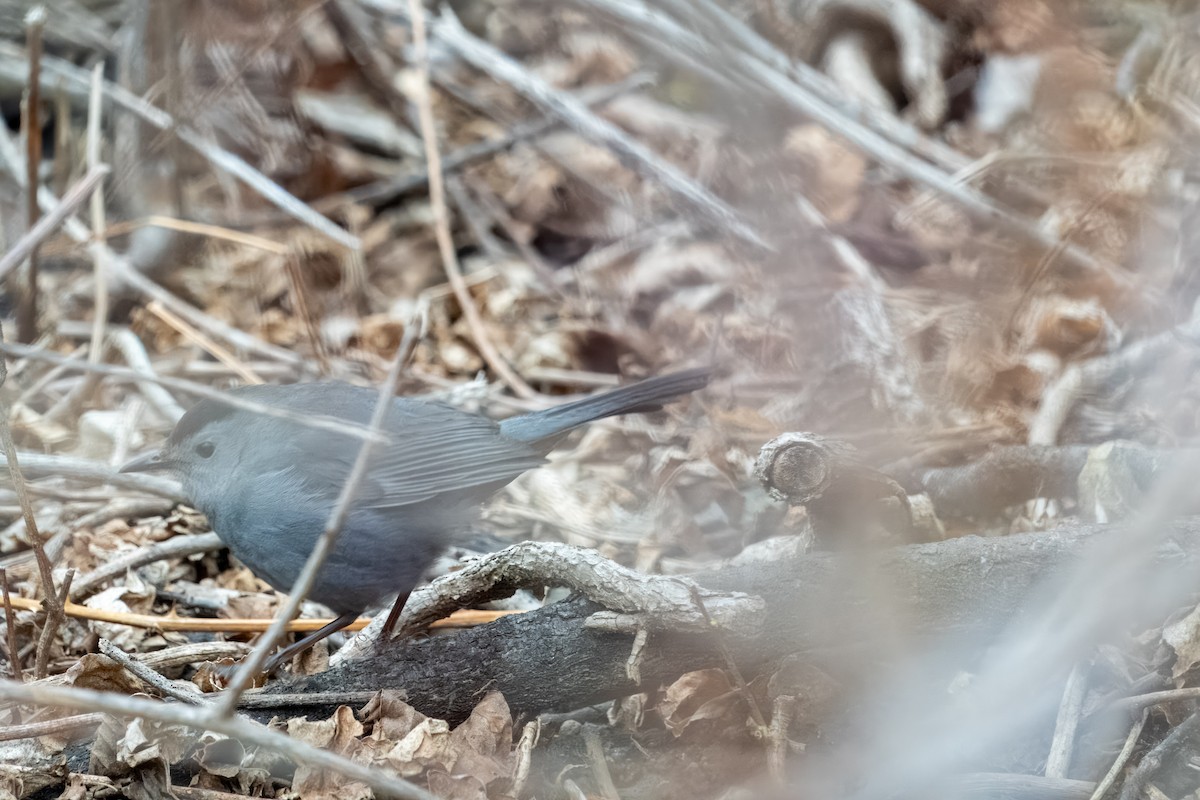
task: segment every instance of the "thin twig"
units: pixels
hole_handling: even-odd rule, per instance
[[[150,381],[166,387],[215,401],[232,407],[282,419],[316,429],[331,431],[361,439],[384,440],[378,433],[372,433],[367,426],[336,417],[324,415],[308,415],[244,399],[236,395],[222,392],[204,384],[184,379],[145,374],[136,370],[105,364],[92,364],[80,359],[74,359],[39,348],[0,341],[0,352],[22,357],[39,359],[53,364],[63,364],[87,373],[93,373],[124,381],[138,382]]]
[[[659,0],[659,4],[676,8],[676,16],[693,24],[707,20],[714,33],[705,39],[688,33],[666,14],[649,12],[644,4],[603,0],[576,0],[580,4],[621,19],[644,30],[653,28],[664,48],[687,47],[689,42],[698,42],[699,50],[689,55],[707,65],[723,56],[722,77],[736,77],[742,89],[788,106],[842,136],[872,158],[961,205],[975,220],[1000,227],[1021,240],[1049,250],[1061,244],[1064,260],[1089,272],[1106,274],[1118,281],[1120,276],[1114,266],[1042,229],[1037,223],[968,186],[962,185],[946,172],[961,169],[966,160],[895,119],[853,109],[853,101],[829,85],[829,81],[805,65],[795,62],[740,20],[711,0]],[[914,155],[914,150],[936,164]]]
[[[112,237],[129,233],[145,227],[157,227],[162,229],[212,238],[262,250],[280,255],[288,253],[288,246],[261,236],[216,225],[180,219],[158,214],[152,214],[142,218],[114,223],[106,231],[107,236]]]
[[[600,796],[606,800],[620,800],[620,796],[613,781],[599,735],[594,728],[586,728],[583,735],[587,755],[591,768],[592,776],[599,790]]]
[[[189,705],[209,705],[209,700],[201,695],[193,683],[190,691],[182,688],[147,665],[133,658],[107,639],[101,638],[97,646],[101,653],[119,664],[133,675],[166,695]]]
[[[424,9],[418,1],[409,0],[409,12],[412,18],[414,58],[418,74],[418,88],[416,102],[429,176],[429,189],[435,232],[445,271],[480,354],[497,376],[519,396],[525,398],[535,397],[536,393],[508,364],[499,353],[487,332],[484,323],[465,283],[450,231],[435,121],[433,115],[428,63],[428,44],[425,31]]]
[[[0,444],[25,522],[27,535],[35,554],[39,575],[41,591],[45,599],[48,620],[56,617],[61,618],[62,608],[55,590],[52,573],[52,566],[45,550],[45,543],[38,529],[32,504],[20,467],[10,427],[10,409],[7,402],[0,398]],[[47,675],[48,655],[39,644],[35,677],[40,679]],[[7,380],[7,359],[0,357],[0,389]],[[3,341],[3,332],[0,326],[0,341]]]
[[[169,479],[147,474],[129,474],[115,473],[110,465],[103,462],[67,456],[49,455],[18,450],[17,455],[22,472],[31,476],[51,475],[55,477],[80,479],[98,482],[142,492],[180,502],[186,501],[177,483]],[[7,460],[0,456],[0,465]]]
[[[119,327],[112,330],[109,339],[131,369],[149,378],[138,383],[138,388],[148,402],[167,423],[174,424],[184,415],[185,411],[168,391],[154,380],[157,376],[143,342],[131,329]],[[97,359],[91,363],[100,363]]]
[[[1115,701],[1110,705],[1102,709],[1104,713],[1135,713],[1140,710],[1165,703],[1200,699],[1200,687],[1188,687],[1161,691],[1121,698]]]
[[[219,633],[261,633],[269,630],[277,618],[232,618],[226,619],[173,617],[98,609],[68,601],[64,604],[65,616],[72,618],[163,631]],[[486,610],[458,609],[445,618],[432,623],[427,627],[435,629],[461,629],[487,624],[508,615],[523,613],[519,610]],[[330,623],[331,619],[305,618],[291,620],[284,631],[288,633],[304,633],[316,631]],[[11,602],[14,609],[40,611],[43,607],[41,602],[28,598],[12,597]],[[359,631],[368,626],[373,619],[362,616],[345,627],[347,631]]]
[[[442,161],[443,175],[459,172],[465,167],[507,150],[521,142],[533,142],[563,126],[563,121],[554,115],[516,124],[503,136],[466,145],[445,155]],[[428,185],[429,173],[427,169],[420,172],[382,179],[320,200],[315,205],[323,210],[349,202],[377,204],[388,202],[404,194],[422,189]],[[588,107],[602,106],[621,96],[645,87],[653,81],[647,73],[638,73],[614,84],[586,89],[577,94],[578,100]]]
[[[265,709],[295,706],[328,705],[359,705],[367,703],[376,695],[378,691],[343,691],[337,692],[272,693],[268,694],[248,694],[242,698],[238,708],[247,709]]]
[[[103,250],[98,248],[93,253],[94,296],[92,337],[89,358],[93,363],[99,362],[103,353],[102,346],[109,310],[108,274],[105,265]],[[86,146],[86,159],[89,170],[101,165],[101,139],[103,63],[97,63],[93,69],[89,101]],[[105,241],[106,215],[104,192],[100,190],[92,193],[90,211],[92,235],[99,242]]]
[[[99,712],[93,712],[50,720],[0,727],[0,742],[24,739],[75,731],[84,727],[93,727],[102,723],[107,715]]]
[[[35,663],[35,674],[40,678],[48,674],[50,653],[60,628],[66,617],[65,610],[66,599],[69,593],[70,586],[75,574],[74,568],[68,568],[65,574],[62,585],[55,594],[53,603],[44,600],[43,605],[46,612],[46,618],[37,645]]]
[[[312,350],[318,361],[321,375],[329,375],[330,365],[321,336],[321,332],[308,302],[304,276],[301,271],[298,251],[293,250],[284,257],[285,268],[288,278],[296,314],[302,321]]]
[[[22,668],[20,662],[20,654],[17,643],[15,618],[9,590],[7,572],[0,567],[0,589],[3,599],[6,627],[6,641],[10,662],[10,668],[13,680],[20,683],[24,680]]]
[[[343,485],[323,531],[311,551],[301,572],[289,590],[288,599],[261,640],[237,671],[218,704],[217,715],[224,718],[232,715],[242,694],[258,674],[263,664],[286,632],[287,626],[296,616],[302,603],[315,581],[318,573],[341,533],[353,499],[366,475],[368,463],[377,443],[373,440],[361,443],[352,468]],[[385,379],[379,390],[368,429],[374,433],[382,432],[400,379],[412,348],[423,335],[427,317],[419,308],[420,318],[411,320]]]
[[[70,97],[57,86],[55,93],[55,115],[54,120],[55,138],[53,166],[54,172],[52,182],[54,192],[61,193],[67,190],[72,168],[72,160],[70,156],[71,144],[74,138],[71,117]]]
[[[92,169],[66,193],[57,207],[40,219],[0,258],[0,280],[33,253],[39,245],[57,229],[59,225],[79,207],[99,185],[105,174],[109,173],[109,166],[102,164]]]
[[[303,368],[304,364],[302,357],[283,348],[263,341],[220,320],[183,301],[144,275],[125,257],[116,253],[104,242],[93,240],[90,230],[74,217],[67,216],[62,227],[70,238],[83,245],[92,253],[99,251],[115,281],[122,282],[152,299],[156,299],[194,324],[243,349]],[[23,161],[6,130],[0,125],[0,158],[7,162],[10,173],[21,186],[25,186],[25,174],[19,168]],[[66,199],[60,201],[44,186],[37,194],[42,210],[52,215]],[[0,52],[5,44],[0,40]]]
[[[185,558],[192,555],[214,551],[226,546],[215,533],[176,536],[162,542],[139,548],[112,560],[81,577],[76,583],[70,596],[73,601],[80,602],[93,594],[109,581],[148,564],[172,558]]]
[[[1149,715],[1149,709],[1143,709],[1139,719],[1133,724],[1122,748],[1102,780],[1098,783],[1094,792],[1089,800],[1102,800],[1123,770],[1133,753]]]
[[[469,33],[447,7],[432,28],[440,42],[449,47],[470,64],[514,88],[517,92],[547,113],[561,118],[584,137],[610,149],[625,165],[649,177],[711,224],[760,249],[771,250],[770,245],[728,205],[674,166],[612,124],[598,117],[577,99],[558,91],[495,48]],[[415,46],[417,20],[410,4]]]
[[[1055,728],[1044,771],[1045,776],[1051,778],[1064,778],[1068,777],[1076,739],[1082,715],[1082,705],[1087,686],[1087,678],[1091,663],[1084,660],[1073,667],[1067,680],[1057,717]]]
[[[23,104],[21,126],[25,134],[27,181],[29,187],[39,186],[38,174],[42,159],[40,65],[42,53],[42,35],[47,14],[44,6],[36,5],[26,15],[26,43],[29,65],[29,75]],[[18,339],[24,342],[33,342],[37,336],[38,280],[39,259],[36,242],[28,254],[27,271],[27,287],[18,309]],[[36,189],[30,188],[26,193],[26,229],[31,232],[40,217]]]
[[[182,335],[182,336],[200,347],[221,363],[227,366],[247,384],[258,385],[264,383],[263,379],[247,366],[231,352],[217,343],[185,320],[164,307],[159,301],[154,300],[146,305],[146,310]]]
[[[118,85],[105,80],[103,87],[105,97],[113,104],[128,111],[159,130],[172,132],[182,141],[218,168],[241,180],[282,211],[349,249],[355,250],[361,248],[361,242],[274,182],[237,155],[219,147],[207,136],[179,122],[168,113]],[[42,82],[50,86],[60,84],[75,97],[86,98],[90,89],[90,76],[80,68],[61,58],[47,56],[42,59]],[[0,42],[0,62],[22,57],[21,49],[12,43]]]
[[[377,765],[359,765],[342,756],[306,743],[240,717],[209,713],[206,709],[72,687],[53,686],[46,684],[18,684],[0,680],[0,699],[15,702],[106,713],[122,717],[140,717],[165,723],[218,732],[246,744],[255,745],[280,753],[296,763],[328,769],[367,784],[381,796],[400,798],[404,800],[438,800],[434,795],[396,776]]]
[[[160,671],[207,661],[215,661],[226,658],[240,658],[249,651],[250,645],[244,642],[232,641],[202,641],[185,644],[154,651],[135,654],[133,658],[138,662]]]
[[[726,642],[721,628],[714,623],[709,614],[697,586],[693,584],[689,586],[693,603],[697,611],[704,619],[721,654],[735,690],[746,703],[751,717],[760,732],[766,733],[769,729],[768,723],[760,708]]]

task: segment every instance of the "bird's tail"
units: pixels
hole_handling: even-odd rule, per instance
[[[596,396],[508,419],[501,423],[501,431],[506,436],[523,442],[536,443],[553,439],[579,425],[610,416],[659,410],[668,401],[700,389],[707,385],[711,376],[710,368],[695,368],[652,378]]]

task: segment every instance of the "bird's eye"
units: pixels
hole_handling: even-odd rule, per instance
[[[195,446],[195,452],[202,458],[208,459],[214,454],[215,448],[211,442],[201,442]]]

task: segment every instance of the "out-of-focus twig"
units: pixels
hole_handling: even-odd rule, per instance
[[[0,699],[18,703],[59,707],[91,712],[102,712],[123,717],[139,717],[166,723],[216,731],[239,741],[243,744],[256,745],[281,754],[294,762],[326,769],[367,784],[380,796],[399,798],[403,800],[438,800],[432,794],[375,765],[361,765],[335,753],[317,747],[237,716],[224,717],[210,712],[204,708],[72,687],[53,686],[46,684],[19,684],[3,680],[0,684]]]
[[[508,364],[499,353],[489,335],[467,287],[458,261],[449,226],[435,121],[433,115],[428,63],[428,45],[425,33],[424,12],[420,3],[409,2],[409,10],[412,19],[414,42],[414,57],[419,78],[416,102],[429,175],[430,202],[433,212],[435,233],[446,274],[468,324],[477,348],[488,365],[519,397],[532,398],[537,394]]]
[[[54,210],[42,217],[0,258],[0,280],[32,253],[54,230],[84,202],[97,187],[109,169],[107,165],[102,164],[92,169],[64,195],[63,199]]]
[[[38,184],[38,172],[42,162],[40,65],[42,53],[42,34],[47,14],[44,6],[38,5],[32,8],[26,17],[26,43],[29,67],[29,77],[22,106],[21,126],[25,137],[26,153],[27,185],[35,188]],[[37,335],[38,285],[38,240],[28,253],[26,278],[27,285],[18,308],[18,340],[25,342],[33,342]],[[40,216],[36,190],[28,189],[26,193],[26,229],[32,231]]]
[[[1067,778],[1082,715],[1082,708],[1091,662],[1086,660],[1078,663],[1071,670],[1064,689],[1044,773],[1049,778]]]
[[[563,122],[559,117],[549,116],[516,124],[503,136],[466,145],[446,154],[442,160],[443,175],[454,173],[476,162],[505,151],[522,142],[535,142],[546,134],[563,126]],[[429,183],[429,173],[427,169],[420,172],[382,179],[323,199],[314,205],[324,210],[347,202],[371,203],[375,204],[388,202],[404,194],[422,189]],[[586,89],[576,93],[580,102],[589,107],[602,106],[622,95],[635,91],[651,83],[651,77],[644,73],[638,73],[627,79],[610,85]]]
[[[49,602],[49,595],[43,605],[46,612],[46,618],[37,644],[35,660],[35,673],[39,679],[48,675],[50,652],[58,633],[59,629],[66,618],[65,607],[70,588],[76,571],[72,568],[68,568],[64,576],[62,584],[57,590],[52,603]]]
[[[284,257],[285,269],[290,287],[296,315],[300,318],[309,339],[310,346],[318,362],[321,374],[327,376],[330,371],[330,365],[322,339],[320,329],[308,301],[305,279],[301,270],[299,254],[293,250]]]
[[[93,253],[99,252],[111,273],[113,283],[122,283],[147,296],[160,302],[197,326],[243,349],[303,368],[305,363],[300,355],[264,341],[236,328],[189,304],[144,275],[125,257],[114,252],[105,242],[93,240],[90,229],[65,211],[64,230],[69,237]],[[6,161],[6,167],[20,185],[25,186],[24,171],[18,168],[25,162],[5,129],[0,125],[0,160]],[[48,216],[56,213],[67,197],[60,201],[47,189],[41,188],[38,193],[39,203]],[[0,40],[0,53],[5,44]]]
[[[381,435],[371,433],[368,427],[339,418],[325,415],[306,415],[252,401],[213,389],[207,385],[184,379],[145,374],[136,370],[104,364],[94,364],[78,359],[73,359],[38,348],[10,343],[0,342],[0,352],[23,357],[33,358],[56,364],[66,364],[81,371],[103,375],[120,380],[134,382],[149,381],[193,395],[210,399],[229,406],[283,419],[316,429],[327,430],[362,439],[382,439]]]
[[[1089,800],[1101,800],[1120,776],[1133,753],[1149,715],[1149,708],[1142,710],[1140,717],[1132,726],[1120,752],[1114,761],[1109,770],[1097,785]]]
[[[0,590],[3,599],[6,628],[6,644],[9,654],[11,675],[14,681],[23,682],[23,672],[20,662],[20,657],[16,635],[15,618],[9,590],[6,570],[0,567]]]
[[[469,33],[447,8],[433,26],[433,32],[441,43],[449,47],[470,64],[514,88],[517,92],[547,113],[560,118],[586,138],[608,148],[628,167],[649,177],[711,224],[760,249],[771,250],[770,245],[728,205],[674,166],[612,124],[598,117],[577,99],[558,91],[495,48]]]
[[[93,712],[54,719],[9,726],[0,727],[0,742],[32,738],[68,732],[73,732],[85,727],[93,727],[102,723],[107,715],[99,712]]]
[[[1121,272],[1091,253],[1039,227],[1037,222],[961,183],[950,173],[966,166],[965,159],[895,118],[868,112],[831,87],[829,80],[808,66],[795,62],[740,20],[711,0],[659,0],[658,5],[674,9],[676,18],[688,20],[688,26],[706,25],[709,36],[694,36],[668,15],[649,11],[644,4],[611,0],[574,0],[579,4],[640,28],[641,35],[652,29],[662,48],[685,47],[690,58],[702,64],[722,63],[722,77],[735,79],[741,89],[786,105],[833,131],[881,163],[958,204],[978,222],[995,225],[1019,239],[1047,250],[1061,247],[1062,260],[1075,267],[1121,280]]]
[[[185,338],[199,346],[221,363],[226,365],[246,383],[256,385],[264,383],[263,379],[259,376],[235,355],[186,321],[166,308],[156,299],[146,305],[146,310],[161,320]]]
[[[169,423],[175,423],[185,412],[171,394],[160,384],[153,380],[157,376],[143,342],[132,330],[124,327],[113,328],[110,334],[110,341],[132,370],[147,376],[147,380],[139,381],[138,386],[142,394],[150,405]]]
[[[182,502],[184,498],[177,483],[169,479],[148,475],[114,473],[112,466],[104,462],[68,456],[62,456],[18,451],[17,455],[23,474],[47,476],[62,478],[81,479],[146,493]],[[0,465],[6,460],[0,456]]]
[[[105,267],[104,252],[103,248],[96,248],[93,252],[94,295],[92,332],[89,360],[98,364],[103,354],[102,346],[109,310],[108,274]],[[89,99],[86,147],[86,157],[89,170],[101,165],[101,136],[103,63],[97,63],[93,69]],[[104,191],[96,191],[91,196],[90,213],[92,234],[97,242],[105,241],[106,219]],[[30,191],[31,196],[36,206],[36,195]]]
[[[10,409],[6,400],[0,397],[0,447],[3,451],[11,480],[25,521],[27,534],[37,560],[41,591],[45,600],[47,615],[47,624],[45,630],[51,627],[50,620],[61,619],[63,610],[54,586],[51,564],[45,550],[45,544],[38,529],[31,500],[20,467],[10,427]],[[35,675],[39,679],[46,676],[49,657],[48,644],[43,648],[43,641],[39,640],[36,662]],[[7,379],[7,359],[0,357],[0,390]],[[0,327],[0,341],[3,341],[3,331]]]
[[[361,248],[361,242],[250,165],[244,159],[216,145],[210,138],[176,120],[168,113],[116,84],[105,81],[103,87],[105,97],[113,104],[132,113],[158,130],[171,131],[182,141],[218,168],[241,180],[285,213],[351,250]],[[47,56],[42,59],[41,81],[50,86],[61,83],[64,90],[79,98],[87,97],[90,90],[90,77],[80,68],[63,59]],[[0,42],[0,69],[21,56],[20,48],[10,43]]]

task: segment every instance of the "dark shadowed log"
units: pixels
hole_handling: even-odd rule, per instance
[[[815,658],[857,647],[870,647],[899,633],[917,641],[927,638],[961,647],[963,658],[989,642],[1015,618],[1036,615],[1048,595],[1039,588],[1065,578],[1082,560],[1088,543],[1119,544],[1132,532],[1117,526],[1081,525],[1048,532],[997,538],[969,537],[872,553],[815,554],[791,560],[745,566],[694,576],[707,588],[758,594],[768,603],[762,627],[758,632],[734,631],[723,634],[731,652],[747,670],[791,653],[806,654]],[[463,719],[487,689],[500,689],[516,714],[570,709],[640,691],[625,672],[634,636],[588,629],[583,622],[596,606],[574,599],[525,615],[515,616],[450,636],[393,643],[377,654],[295,682],[278,681],[268,692],[344,691],[389,688],[406,689],[411,703],[425,714],[456,721]],[[711,634],[653,634],[640,668],[643,687],[655,687],[688,671],[723,664]],[[1172,576],[1194,575],[1200,567],[1200,517],[1176,522],[1166,545],[1159,543],[1147,564],[1159,586],[1167,586]],[[1169,592],[1135,611],[1142,621],[1159,620],[1178,599]]]

